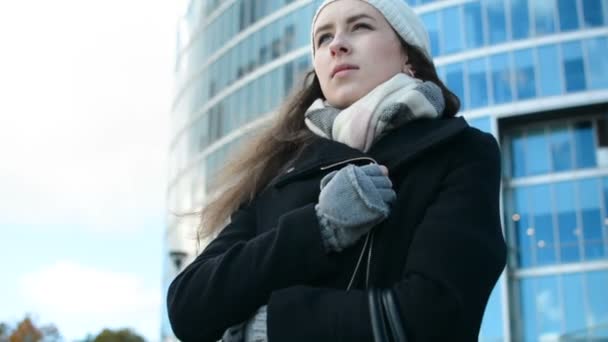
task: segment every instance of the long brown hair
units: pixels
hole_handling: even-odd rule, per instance
[[[201,220],[198,231],[198,238],[204,238],[213,235],[221,230],[230,216],[238,207],[251,201],[280,171],[291,160],[312,141],[314,135],[304,124],[304,113],[317,98],[325,99],[315,72],[311,70],[306,73],[300,89],[291,94],[279,109],[270,127],[261,132],[251,143],[244,144],[242,148],[218,173],[215,183],[216,187],[227,184],[234,184],[225,189],[204,207],[200,213]],[[398,36],[404,48],[408,52],[409,61],[416,73],[415,77],[427,81],[432,81],[441,88],[445,101],[445,109],[442,117],[452,117],[458,112],[460,105],[458,97],[448,89],[438,77],[434,64],[417,48],[408,44]]]

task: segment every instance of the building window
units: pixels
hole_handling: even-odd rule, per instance
[[[555,5],[553,0],[546,0],[542,1],[532,1],[535,25],[535,32],[537,36],[541,35],[548,34],[555,32]]]
[[[607,259],[608,255],[608,177],[600,178],[583,174],[572,179],[552,182],[548,179],[538,184],[528,184],[517,185],[506,191],[507,217],[510,244],[515,252],[511,260],[513,266],[523,268],[547,265]],[[556,123],[519,128],[506,134],[506,143],[510,152],[507,164],[510,164],[511,177],[516,178],[545,175],[556,173],[597,167],[597,155],[601,155],[601,148],[596,147],[596,139],[605,143],[607,132],[594,134],[607,126],[602,116],[595,119],[585,119],[571,122],[563,121]]]
[[[518,333],[512,339],[519,341],[571,341],[602,340],[606,336],[605,327],[608,322],[608,307],[605,300],[605,290],[608,285],[608,271],[604,270],[559,274],[524,278],[518,281],[518,286],[514,286],[514,294],[519,302],[514,315]]]
[[[465,32],[466,48],[476,48],[482,46],[484,43],[483,34],[484,30],[482,26],[481,6],[479,2],[471,2],[464,5],[464,16]]]
[[[469,107],[472,108],[487,106],[488,102],[488,91],[486,75],[486,61],[484,57],[479,59],[472,60],[467,63],[467,69],[469,85]]]
[[[536,127],[521,129],[510,134],[507,140],[509,145],[511,166],[509,177],[515,178],[581,169],[598,167],[597,157],[604,152],[595,143],[597,134],[599,140],[600,133],[597,133],[600,127],[604,127],[603,120],[597,119],[591,120],[587,119],[573,122],[563,122],[549,125],[545,127]],[[600,134],[604,136],[608,133],[604,132]]]
[[[608,88],[608,54],[605,53],[608,51],[608,37],[600,37],[591,39],[583,41],[586,48],[588,61],[590,79],[589,84],[591,89],[595,89]],[[606,1],[607,5],[608,1]]]
[[[532,50],[521,50],[514,53],[514,63],[516,67],[515,72],[515,79],[517,95],[517,99],[528,99],[536,96],[535,71],[535,65]]]
[[[524,39],[530,37],[530,21],[528,9],[528,0],[510,0],[511,8],[511,26],[513,39]]]
[[[586,88],[585,81],[585,72],[581,44],[578,40],[574,42],[571,42],[562,44],[563,59],[563,65],[565,78],[566,92],[573,92],[583,90]]]
[[[606,223],[606,204],[602,202],[608,194],[606,187],[607,178],[602,179],[595,177],[560,182],[516,187],[510,190],[510,198],[509,228],[512,232],[509,243],[516,252],[513,267],[522,268],[606,259],[608,255],[606,248],[608,241],[605,231]]]
[[[540,47],[537,49],[538,55],[538,60],[543,62],[538,64],[539,79],[540,87],[540,94],[543,96],[549,96],[561,94],[562,92],[561,70],[558,53],[558,49],[556,45],[546,45]]]
[[[439,33],[439,27],[438,12],[432,12],[422,15],[421,14],[421,18],[429,35],[431,46],[431,51],[433,56],[439,56],[442,52],[440,48]]]
[[[451,64],[446,67],[446,82],[448,87],[461,101],[464,108],[464,99],[465,101],[464,93],[463,70],[463,66],[460,62],[456,64]]]
[[[443,44],[443,51],[446,53],[454,53],[460,51],[463,47],[461,31],[461,24],[460,7],[451,7],[443,10],[442,14],[443,22],[442,20],[443,36],[442,42]]]
[[[560,31],[569,31],[578,29],[579,23],[578,19],[577,2],[576,0],[558,0],[558,4],[560,27]]]
[[[495,44],[503,42],[507,40],[506,22],[505,13],[505,0],[484,0],[483,2],[486,12],[489,34],[489,40],[490,44]]]
[[[286,27],[285,26],[284,38],[283,36],[284,47],[283,51],[287,53],[293,49],[294,49],[295,37],[295,28],[294,24],[291,24]]]
[[[596,150],[595,146],[592,122],[590,121],[581,121],[583,122],[578,122],[573,125],[574,133],[574,142],[576,159],[576,168],[588,168],[596,166]]]
[[[499,54],[491,56],[490,61],[492,84],[492,90],[494,103],[499,104],[509,102],[512,100],[511,83],[511,71],[509,59],[509,54]]]
[[[581,1],[583,9],[583,16],[584,22],[586,27],[595,27],[602,26],[604,21],[603,14],[602,5],[600,0],[585,0]]]

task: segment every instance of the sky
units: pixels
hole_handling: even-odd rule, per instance
[[[166,217],[166,192],[170,110],[173,88],[173,69],[177,18],[184,1],[150,0],[31,0],[33,1],[0,1],[0,280],[0,321],[13,324],[29,315],[40,325],[54,323],[66,340],[82,339],[88,334],[97,334],[104,328],[131,328],[151,342],[160,340],[162,294],[163,240]]]

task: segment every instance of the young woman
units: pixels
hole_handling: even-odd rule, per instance
[[[168,292],[168,314],[176,336],[183,341],[336,341],[379,341],[384,330],[378,323],[390,319],[394,339],[414,341],[476,341],[487,300],[505,264],[506,254],[499,213],[500,161],[498,144],[491,135],[468,126],[463,118],[455,116],[459,108],[458,98],[439,80],[430,55],[428,37],[421,21],[403,0],[327,0],[319,8],[312,22],[311,43],[314,70],[301,90],[286,103],[269,129],[223,173],[227,189],[203,211],[201,228],[206,235],[218,235],[172,283]]]

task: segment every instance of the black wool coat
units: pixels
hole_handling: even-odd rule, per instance
[[[216,341],[227,328],[250,318],[260,306],[268,305],[268,336],[270,342],[319,341],[373,341],[365,286],[380,288],[393,287],[409,341],[476,341],[488,298],[505,265],[506,253],[499,212],[500,177],[501,173],[499,147],[494,137],[469,126],[462,117],[441,119],[422,119],[410,122],[383,136],[366,154],[341,143],[318,137],[298,158],[291,169],[275,178],[251,203],[241,206],[231,217],[231,222],[171,284],[168,290],[168,314],[175,336],[184,341]],[[374,228],[373,252],[368,266],[361,267],[351,290],[346,289],[363,246],[363,240],[339,253],[325,253],[314,208],[318,200],[320,179],[325,175],[350,163],[364,165],[371,161],[387,165],[397,197],[389,217]]]

